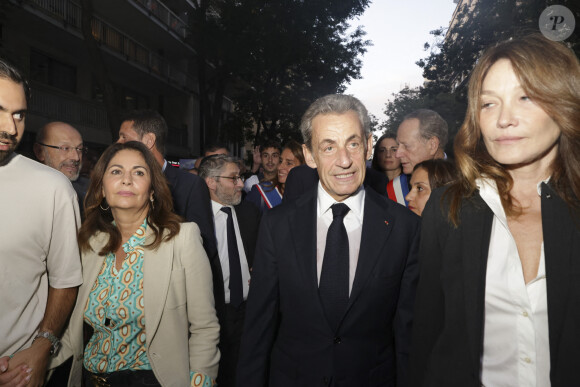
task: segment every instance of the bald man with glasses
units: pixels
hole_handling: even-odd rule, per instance
[[[82,213],[82,205],[89,183],[89,179],[80,176],[82,166],[83,156],[87,150],[83,143],[82,135],[72,126],[64,122],[49,122],[40,129],[37,134],[34,146],[34,152],[38,161],[46,165],[63,173],[71,182],[77,194]]]

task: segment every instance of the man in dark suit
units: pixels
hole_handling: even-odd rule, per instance
[[[250,203],[241,201],[243,186],[243,180],[240,176],[240,169],[237,159],[224,155],[215,155],[205,157],[199,168],[199,176],[204,179],[208,186],[210,194],[215,227],[215,232],[223,280],[225,314],[220,322],[221,328],[220,348],[221,356],[217,383],[222,387],[230,387],[235,385],[235,375],[245,314],[251,269],[253,260],[261,213],[257,208]]]
[[[328,95],[314,102],[303,116],[301,125],[306,163],[318,171],[319,184],[296,200],[273,209],[263,215],[256,250],[237,375],[237,387],[334,386],[348,387],[405,386],[415,290],[418,270],[416,258],[420,228],[420,219],[405,208],[394,203],[363,186],[366,171],[365,162],[372,147],[367,110],[356,98],[344,95]]]
[[[168,130],[165,120],[158,112],[151,110],[136,110],[125,116],[120,128],[118,142],[123,143],[129,141],[138,141],[144,144],[150,149],[167,179],[173,200],[174,212],[181,216],[188,222],[194,222],[198,225],[203,241],[204,248],[208,256],[212,268],[215,296],[216,300],[222,299],[221,286],[215,286],[222,281],[219,269],[219,260],[215,241],[209,193],[206,185],[203,180],[197,176],[170,165],[164,158],[165,146]],[[216,302],[216,307],[218,314],[222,311],[223,306]]]

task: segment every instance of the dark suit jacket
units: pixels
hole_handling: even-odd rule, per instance
[[[209,259],[213,277],[214,295],[216,302],[216,309],[218,316],[223,313],[224,304],[222,300],[224,299],[223,288],[223,281],[215,237],[213,219],[210,200],[209,191],[204,180],[197,176],[168,164],[164,172],[170,188],[173,200],[174,211],[188,222],[195,222],[199,227],[203,242],[203,246]]]
[[[410,370],[410,386],[443,386],[480,387],[481,358],[483,347],[486,266],[493,218],[493,213],[478,194],[463,201],[459,228],[454,228],[447,220],[447,201],[441,207],[442,188],[433,192],[423,215],[423,227],[420,251],[421,273],[417,296]],[[580,358],[580,314],[578,307],[580,300],[580,215],[573,216],[566,205],[549,186],[543,184],[541,202],[546,272],[551,372],[551,387],[578,385],[578,362]]]
[[[267,386],[284,387],[327,385],[346,387],[387,386],[404,385],[418,267],[416,258],[420,231],[420,219],[405,208],[370,190],[366,190],[363,227],[357,267],[349,304],[337,331],[333,331],[326,319],[319,299],[316,260],[317,187],[293,202],[280,205],[263,214],[257,245],[239,362],[237,387]]]
[[[249,268],[252,268],[255,252],[255,250],[261,216],[261,212],[250,203],[242,201],[239,205],[234,206],[242,240],[247,261]]]
[[[239,308],[230,307],[225,309],[225,315],[217,315],[221,325],[220,336],[220,352],[221,356],[217,382],[221,387],[230,387],[234,385],[241,337],[245,315],[245,307],[243,303]],[[250,269],[254,260],[256,242],[261,215],[261,213],[253,204],[242,201],[239,205],[234,206],[245,254]],[[220,265],[220,275],[223,277]],[[221,301],[225,303],[225,299]]]
[[[294,200],[304,193],[316,186],[319,180],[318,174],[316,169],[311,168],[306,164],[302,164],[302,165],[292,168],[287,178],[284,189],[283,203],[289,202]],[[364,185],[371,188],[381,195],[386,195],[386,188],[388,183],[388,179],[386,175],[371,168],[367,167],[365,176]]]

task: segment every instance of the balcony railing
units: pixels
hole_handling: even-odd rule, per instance
[[[58,120],[93,128],[100,130],[108,131],[108,119],[107,112],[104,106],[96,103],[82,100],[78,98],[63,95],[51,90],[42,87],[37,84],[33,84],[29,109],[30,112],[39,116],[50,118],[52,120]]]
[[[158,55],[101,19],[93,15],[91,20],[92,34],[97,41],[113,51],[124,56],[126,60],[132,62],[147,71],[167,80],[168,82],[187,89],[193,91],[195,86],[194,82],[188,75],[174,67],[164,58]],[[81,31],[81,6],[69,0],[27,0],[25,1],[43,13],[51,17],[60,21],[68,27]]]
[[[186,22],[184,21],[166,6],[165,4],[158,0],[133,0],[143,8],[151,15],[155,17],[163,24],[175,33],[182,38],[186,38],[189,33],[189,29]]]

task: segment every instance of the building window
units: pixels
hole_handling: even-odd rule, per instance
[[[54,59],[42,53],[32,50],[30,60],[31,80],[48,85],[66,91],[73,93],[76,93],[77,76],[76,71],[76,67],[69,65]]]

